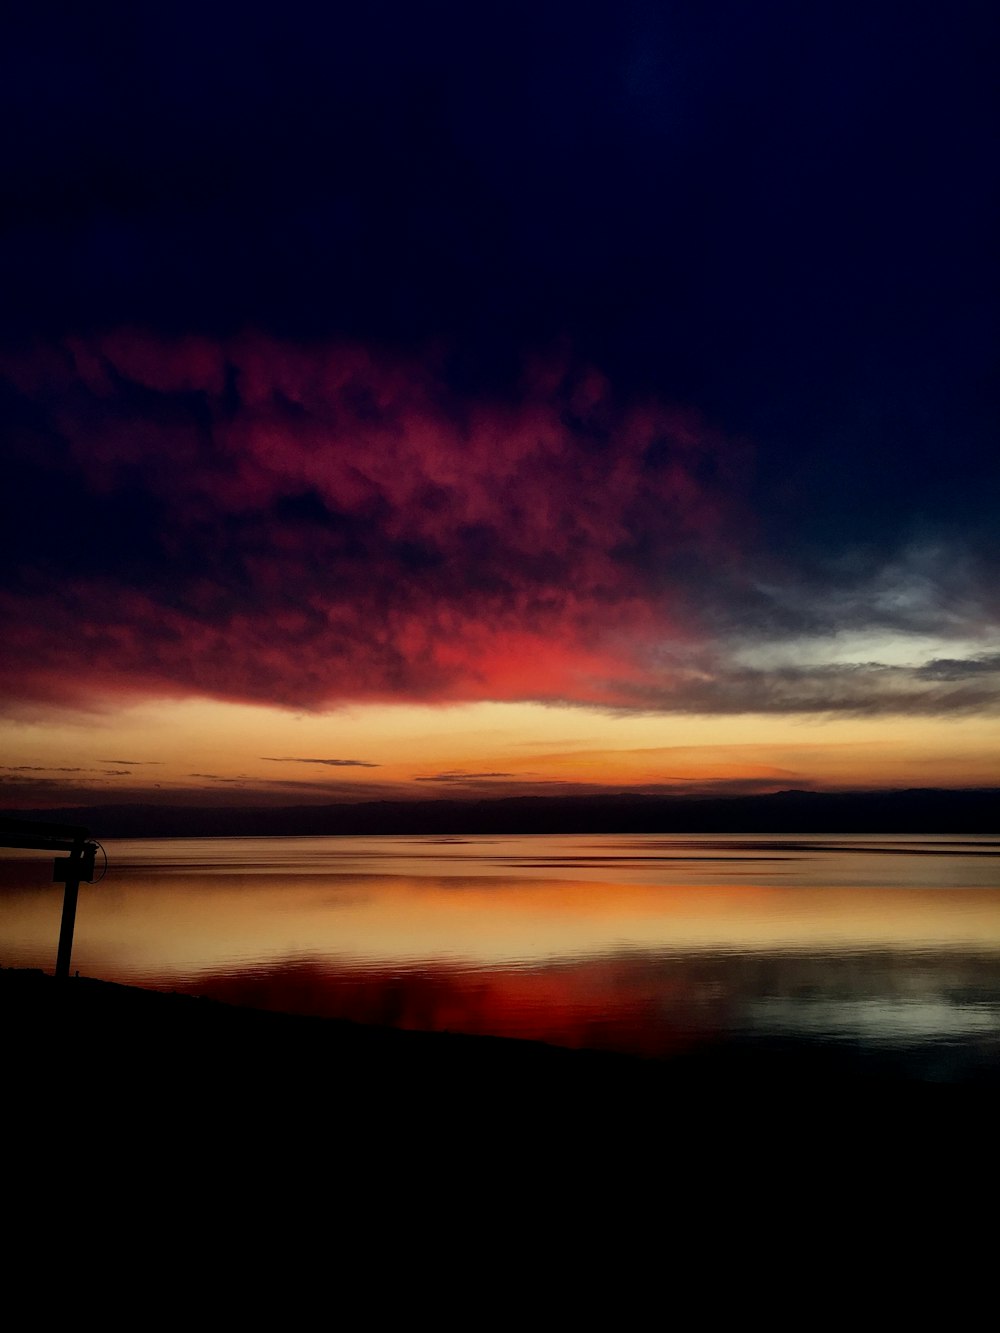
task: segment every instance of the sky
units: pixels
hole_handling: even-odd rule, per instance
[[[989,3],[675,2],[444,4],[43,3],[11,14],[0,62],[5,142],[0,217],[0,416],[3,457],[0,606],[0,807],[19,810],[114,802],[257,804],[612,791],[705,793],[1000,784],[1000,453],[997,444],[997,8]]]

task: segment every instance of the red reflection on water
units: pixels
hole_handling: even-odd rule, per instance
[[[662,971],[636,967],[634,960],[606,958],[528,970],[471,970],[435,965],[413,970],[328,968],[311,961],[293,961],[264,971],[219,974],[178,984],[176,979],[161,984],[163,989],[180,989],[231,1004],[424,1031],[444,1031],[538,1040],[566,1047],[608,1049],[656,1058],[670,1055],[710,1039],[725,1028],[729,1003],[717,989],[688,977],[665,978]]]

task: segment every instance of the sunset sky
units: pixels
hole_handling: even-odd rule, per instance
[[[3,456],[0,604],[0,808],[34,810],[112,802],[259,804],[630,790],[701,793],[884,787],[1000,786],[1000,452],[997,448],[996,6],[988,4],[679,2],[305,5],[97,3],[23,6],[8,20],[0,86],[9,138],[1,182],[0,410]]]

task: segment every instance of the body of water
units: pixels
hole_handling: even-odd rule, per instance
[[[386,837],[132,840],[107,843],[109,866],[102,883],[82,886],[72,966],[84,975],[284,1010],[415,1028],[525,1037],[660,1057],[742,1038],[832,1043],[914,1059],[922,1076],[947,1079],[997,1067],[1000,1056],[1000,839],[984,836],[543,836],[450,838]],[[63,887],[51,883],[51,858],[8,851],[0,862],[0,965],[53,970]]]

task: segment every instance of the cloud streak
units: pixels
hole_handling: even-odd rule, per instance
[[[372,762],[353,759],[329,758],[270,757],[262,756],[262,760],[266,762],[293,763],[302,763],[336,767],[356,767],[373,768],[381,766]]]

